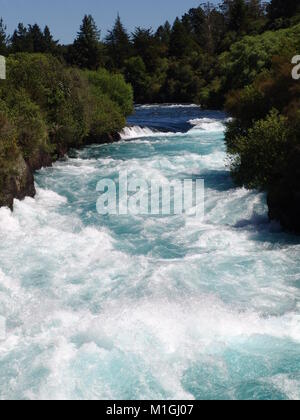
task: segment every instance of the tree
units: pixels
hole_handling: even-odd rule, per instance
[[[140,56],[143,60],[146,66],[147,70],[154,71],[157,66],[157,62],[160,57],[160,53],[161,51],[159,43],[157,39],[153,34],[152,29],[145,29],[137,27],[132,35],[133,44],[134,50],[135,55]]]
[[[37,24],[33,24],[35,25],[29,25],[28,34],[27,36],[32,40],[33,50],[33,52],[37,53],[38,52],[42,52],[43,48],[43,34],[40,28]]]
[[[170,50],[169,52],[171,57],[181,58],[185,56],[192,51],[193,47],[193,42],[191,37],[187,29],[181,20],[178,17],[173,24],[170,40]]]
[[[48,26],[45,26],[43,33],[42,46],[42,51],[40,52],[51,53],[55,53],[57,49],[58,43],[59,42],[54,40],[52,35]]]
[[[167,47],[169,46],[170,38],[171,34],[171,30],[172,28],[169,22],[167,20],[164,25],[159,26],[159,27],[156,32],[155,36],[159,41],[162,44]]]
[[[166,20],[165,24],[160,26],[157,30],[155,34],[155,39],[157,44],[157,48],[161,57],[167,57],[169,53],[169,48],[171,33],[172,28],[169,22],[167,21]]]
[[[277,19],[282,18],[290,18],[298,12],[300,11],[300,1],[298,0],[272,0],[268,6],[267,8],[268,18],[269,18],[271,22],[273,22]]]
[[[37,24],[29,25],[27,29],[22,23],[19,23],[17,30],[15,30],[11,39],[11,48],[14,53],[18,52],[41,53],[56,53],[58,41],[54,41],[48,26],[45,27],[43,32]]]
[[[6,25],[5,25],[3,20],[1,17],[0,22],[0,53],[1,55],[5,55],[7,51],[8,37],[6,33],[6,29],[7,29]]]
[[[216,9],[214,5],[208,2],[197,8],[190,9],[188,13],[183,17],[182,22],[193,36],[200,47],[205,51],[211,54],[218,50],[224,34],[225,29],[224,24],[224,17],[220,11]]]
[[[182,21],[185,26],[188,30],[188,31],[194,35],[196,40],[200,45],[203,44],[203,27],[205,23],[205,19],[206,19],[205,13],[202,7],[197,7],[199,8],[193,8],[191,9],[183,16]]]
[[[132,85],[134,89],[135,101],[140,103],[147,101],[149,90],[150,89],[151,81],[147,73],[145,64],[142,59],[139,55],[138,57],[132,57],[126,61],[125,66],[125,73],[126,81]]]
[[[81,26],[76,39],[70,49],[69,56],[71,63],[83,68],[94,70],[98,69],[102,62],[102,47],[100,41],[100,32],[97,28],[95,21],[91,15],[85,15]]]
[[[248,0],[247,3],[247,14],[249,18],[249,19],[254,20],[260,19],[260,18],[264,17],[265,7],[262,3],[261,0]]]
[[[227,27],[228,31],[232,31],[240,34],[247,29],[247,5],[245,0],[223,0],[221,7],[221,9],[225,17]]]
[[[106,47],[109,57],[109,64],[111,68],[121,70],[124,66],[125,61],[131,56],[131,45],[129,36],[121,21],[120,16],[118,15],[113,28],[108,34],[105,39]]]
[[[17,30],[15,30],[11,39],[11,46],[12,50],[14,53],[21,52],[33,52],[33,46],[32,39],[29,39],[28,32],[27,28],[25,27],[23,23],[19,23],[18,26]]]

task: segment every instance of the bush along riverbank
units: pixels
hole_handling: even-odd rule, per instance
[[[267,192],[270,219],[279,221],[284,228],[299,234],[300,230],[300,101],[300,81],[293,80],[291,59],[299,50],[293,49],[291,44],[286,46],[284,55],[272,56],[272,63],[269,69],[265,69],[248,85],[242,89],[233,91],[227,96],[226,109],[235,118],[229,123],[226,135],[226,140],[233,177],[237,184],[250,189],[254,188]]]
[[[113,141],[117,138],[117,133],[125,126],[126,118],[133,110],[133,95],[131,87],[125,83],[123,76],[119,75],[110,75],[104,68],[96,71],[78,69],[65,66],[60,60],[50,55],[21,53],[7,57],[7,80],[1,81],[0,96],[0,206],[8,206],[12,209],[14,198],[22,199],[26,196],[35,196],[33,173],[41,167],[51,165],[53,161],[61,157],[72,147],[80,147],[90,143],[99,143]]]

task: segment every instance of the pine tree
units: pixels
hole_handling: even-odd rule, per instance
[[[37,24],[33,25],[29,25],[27,29],[22,23],[19,23],[17,30],[15,30],[11,39],[11,49],[14,53],[18,52],[41,53],[55,53],[57,49],[58,41],[54,41],[48,26],[45,27],[43,32]]]
[[[70,52],[70,61],[81,68],[96,70],[102,63],[102,48],[100,40],[100,32],[97,28],[95,21],[91,15],[85,15],[76,39],[71,47]]]
[[[261,0],[246,0],[247,12],[247,21],[246,28],[245,32],[252,35],[260,34],[265,30],[267,22],[266,14],[266,10],[267,4]]]
[[[52,53],[52,54],[56,52],[58,44],[58,43],[59,42],[54,40],[52,35],[48,26],[45,26],[43,33],[43,37],[42,46],[43,51],[42,52],[48,53]]]
[[[224,16],[212,3],[208,2],[197,8],[190,9],[188,13],[184,15],[182,21],[193,37],[201,49],[211,54],[217,51],[225,32],[224,21]]]
[[[6,33],[7,28],[2,18],[0,20],[0,53],[1,55],[5,55],[7,52],[8,37]]]
[[[12,50],[14,53],[21,52],[33,52],[33,46],[32,39],[29,39],[27,28],[25,27],[23,23],[19,23],[18,26],[17,30],[15,30],[11,39],[11,46]]]
[[[14,33],[11,39],[11,47],[13,52],[27,52],[31,53],[36,52],[43,52],[43,34],[40,28],[37,24],[29,25],[27,29],[22,23],[19,23],[18,28]]]
[[[148,69],[154,65],[157,58],[157,54],[158,52],[155,47],[156,47],[156,39],[153,34],[152,29],[144,29],[140,27],[137,27],[132,35],[133,44],[135,55],[139,56],[142,58]]]
[[[231,31],[236,32],[240,34],[247,29],[247,5],[245,0],[223,0],[223,2],[220,6],[225,18],[228,30]]]
[[[160,26],[157,30],[155,35],[158,40],[163,44],[167,46],[169,45],[171,33],[172,28],[170,23],[167,20],[164,25]]]
[[[290,18],[298,12],[300,12],[300,0],[272,0],[268,6],[267,9],[269,19],[273,22],[277,19],[282,18]]]
[[[190,53],[193,47],[193,43],[190,35],[185,26],[179,18],[176,18],[172,30],[170,40],[170,48],[169,50],[170,56],[180,58]]]
[[[37,53],[39,52],[43,52],[43,34],[40,28],[37,24],[33,24],[35,25],[29,25],[28,31],[28,35],[27,35],[32,42],[33,48],[33,52]]]
[[[130,58],[132,49],[129,36],[121,21],[120,16],[118,15],[113,28],[108,34],[105,39],[106,46],[110,61],[110,66],[114,69],[122,69],[126,60]]]
[[[265,8],[262,4],[261,0],[248,0],[247,2],[247,6],[248,12],[247,10],[248,17],[252,20],[257,20],[263,17]]]
[[[191,9],[183,16],[182,21],[185,26],[186,29],[194,36],[196,41],[201,45],[204,41],[204,37],[203,26],[204,28],[206,18],[204,10],[201,6],[197,8],[193,8]]]

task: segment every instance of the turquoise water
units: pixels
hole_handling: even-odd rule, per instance
[[[235,188],[229,176],[224,145],[224,114],[202,111],[195,107],[139,107],[129,122],[133,127],[124,130],[121,143],[91,147],[71,153],[69,158],[39,172],[36,178],[37,197],[15,203],[15,213],[0,208],[0,314],[6,318],[7,335],[0,343],[0,399],[300,399],[300,251],[299,238],[283,233],[277,225],[268,223],[265,195]],[[161,181],[198,177],[206,180],[205,221],[188,214],[167,217],[133,216],[98,216],[96,209],[97,194],[96,185],[100,179],[109,177],[116,180],[121,169],[147,180],[154,179]]]

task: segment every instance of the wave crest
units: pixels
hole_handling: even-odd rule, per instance
[[[123,140],[127,140],[141,138],[147,137],[164,136],[172,133],[159,132],[147,127],[133,126],[129,127],[125,127],[120,133],[121,139]]]
[[[201,130],[209,132],[223,132],[225,129],[225,122],[224,120],[220,120],[207,118],[202,118],[198,119],[194,119],[189,121],[190,124],[194,126],[191,130],[191,131],[196,130]]]

